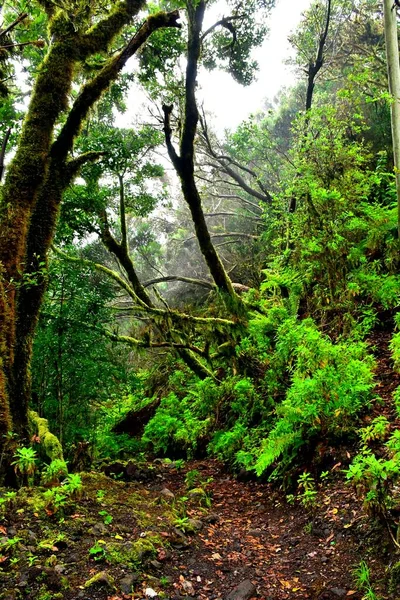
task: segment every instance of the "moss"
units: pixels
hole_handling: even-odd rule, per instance
[[[29,424],[30,428],[40,439],[41,444],[45,454],[52,461],[57,460],[64,461],[62,447],[57,437],[49,431],[47,419],[41,418],[35,411],[29,411]]]
[[[133,566],[140,564],[144,559],[155,555],[157,546],[158,548],[162,543],[160,536],[156,534],[152,534],[146,537],[141,538],[132,543],[118,544],[113,543],[107,544],[106,549],[107,560],[112,564],[127,564]]]
[[[108,587],[112,589],[116,589],[115,586],[114,578],[108,574],[104,571],[101,571],[85,582],[84,588],[87,589],[93,586],[101,586]]]
[[[397,593],[400,588],[400,561],[398,562],[397,562],[391,567],[390,571],[389,588],[389,592],[392,593]]]

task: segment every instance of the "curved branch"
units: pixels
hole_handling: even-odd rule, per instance
[[[23,12],[9,25],[3,30],[0,31],[0,37],[2,37],[6,35],[12,31],[17,25],[23,21],[28,17],[28,13],[24,12]]]
[[[324,65],[324,50],[329,30],[331,11],[331,4],[332,0],[328,0],[327,12],[324,31],[321,34],[318,46],[317,54],[314,62],[309,64],[307,71],[308,77],[308,82],[306,96],[306,112],[311,108],[316,76]]]
[[[204,216],[207,217],[212,217],[229,216],[233,217],[242,218],[253,220],[260,222],[263,222],[263,219],[261,217],[246,215],[230,212],[216,212],[214,213],[205,213]]]
[[[186,277],[174,276],[164,276],[166,277],[161,277],[146,281],[142,284],[144,288],[160,283],[173,281],[179,281],[190,284],[194,285],[198,285],[211,290],[215,290],[215,284],[209,282],[205,280],[195,279]]]
[[[169,13],[158,13],[147,18],[147,19],[125,47],[116,56],[109,60],[101,70],[90,82],[83,86],[70,111],[67,120],[62,129],[57,139],[53,144],[52,153],[66,155],[71,148],[75,137],[79,132],[82,122],[86,117],[94,103],[100,98],[102,94],[116,78],[128,61],[147,40],[154,31],[161,28],[167,28],[171,27],[180,28],[181,26],[178,22],[180,12],[176,10]]]
[[[142,304],[140,299],[137,296],[134,291],[131,287],[117,272],[110,269],[99,263],[96,263],[90,260],[79,257],[74,257],[69,255],[53,245],[52,250],[59,256],[68,261],[73,263],[77,263],[94,268],[99,271],[105,273],[109,277],[118,283],[119,286],[136,302]]]
[[[232,33],[233,39],[233,44],[235,44],[237,39],[236,35],[236,31],[232,25],[232,21],[243,19],[244,15],[236,15],[238,16],[224,17],[215,23],[205,31],[201,37],[201,42],[203,42],[206,37],[214,30],[218,27],[221,26],[227,29]]]

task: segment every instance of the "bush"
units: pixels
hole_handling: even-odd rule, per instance
[[[275,307],[266,315],[256,315],[249,323],[249,332],[237,348],[238,360],[245,364],[256,360],[260,370],[251,377],[231,376],[219,383],[209,378],[192,384],[183,389],[182,379],[175,374],[175,389],[163,399],[155,415],[146,426],[143,440],[157,452],[184,452],[190,457],[206,446],[210,454],[237,466],[255,470],[260,476],[279,459],[279,473],[283,472],[296,462],[300,447],[312,444],[317,437],[334,440],[350,434],[358,417],[371,401],[374,363],[363,342],[348,342],[334,343],[320,332],[310,318],[302,321],[289,317],[287,311],[281,307]]]

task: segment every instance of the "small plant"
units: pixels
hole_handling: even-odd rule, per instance
[[[180,530],[184,532],[188,531],[190,528],[189,521],[188,517],[184,516],[186,517],[178,517],[174,519],[174,526]]]
[[[43,495],[43,499],[45,504],[45,508],[46,512],[49,516],[53,515],[62,509],[65,505],[67,500],[67,496],[63,492],[62,487],[57,487],[46,491]]]
[[[66,477],[68,473],[67,465],[65,461],[60,459],[55,459],[48,465],[46,465],[42,472],[41,477],[43,484],[48,485],[57,485],[60,483],[60,479]]]
[[[100,502],[104,499],[106,493],[105,490],[100,490],[102,489],[98,490],[97,489],[96,495],[96,499],[99,503]]]
[[[198,470],[194,469],[187,472],[185,478],[185,482],[187,490],[190,490],[199,486],[201,481],[201,476]]]
[[[65,480],[62,482],[61,487],[64,493],[71,497],[76,499],[80,497],[82,493],[83,489],[82,479],[79,474],[73,473],[66,476]]]
[[[22,538],[17,536],[14,536],[14,537],[6,539],[2,544],[2,550],[5,550],[6,552],[13,553],[13,551],[17,548],[19,544],[22,540]]]
[[[355,581],[356,587],[364,594],[362,600],[379,600],[379,597],[375,593],[372,588],[370,580],[370,570],[368,566],[365,561],[361,561],[359,565],[354,569],[353,574]]]
[[[184,467],[185,463],[186,462],[182,459],[179,459],[174,462],[174,466],[176,470],[180,470]]]
[[[89,556],[93,558],[96,561],[100,561],[104,559],[106,554],[105,551],[104,546],[100,545],[98,541],[96,541],[94,545],[90,548],[89,549]]]
[[[306,534],[311,534],[313,529],[313,525],[312,522],[309,522],[304,525],[303,529]]]
[[[17,497],[17,492],[13,491],[9,491],[4,494],[4,498],[9,505],[13,504]]]
[[[321,482],[325,481],[329,478],[330,474],[330,472],[328,471],[324,471],[320,474],[320,478]]]
[[[106,510],[100,510],[98,514],[103,517],[103,521],[105,525],[109,525],[111,524],[113,520],[113,516],[109,514]]]
[[[370,425],[360,430],[360,437],[363,445],[366,446],[369,442],[374,441],[380,440],[381,441],[385,439],[388,433],[390,426],[389,422],[385,416],[382,415],[372,420],[371,425]]]
[[[159,583],[161,587],[167,587],[170,583],[170,582],[169,578],[165,576],[161,576],[159,580]]]
[[[28,484],[30,484],[32,478],[37,468],[37,453],[33,448],[29,447],[22,447],[17,449],[14,455],[15,460],[11,463],[15,466],[14,467],[15,472],[25,478]]]
[[[31,567],[35,564],[38,559],[39,558],[35,555],[29,555],[28,557],[27,555],[28,566]]]
[[[315,505],[317,493],[317,491],[315,488],[315,482],[313,478],[310,473],[306,472],[299,476],[298,482],[298,486],[299,490],[302,490],[298,495],[300,501],[305,508],[309,508]]]

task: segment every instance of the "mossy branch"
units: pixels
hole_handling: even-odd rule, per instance
[[[52,248],[57,255],[70,262],[88,266],[106,274],[109,277],[118,283],[118,284],[131,298],[145,309],[149,308],[137,297],[137,296],[131,287],[117,272],[110,269],[99,263],[96,263],[90,260],[79,257],[74,257],[69,255],[53,245]]]
[[[94,162],[99,159],[106,154],[105,152],[95,151],[91,151],[84,153],[75,158],[70,160],[66,163],[65,170],[65,184],[64,188],[71,183],[74,178],[78,173],[81,167],[89,162]]]
[[[213,317],[198,317],[184,313],[179,312],[173,309],[166,310],[148,306],[140,301],[131,287],[118,273],[99,263],[79,257],[73,257],[54,246],[52,246],[53,251],[58,255],[67,261],[88,266],[102,272],[119,284],[136,303],[129,309],[132,311],[144,312],[173,320],[183,322],[189,322],[201,324],[220,325],[234,327],[238,326],[238,322],[232,320]]]
[[[155,278],[142,283],[143,287],[148,287],[159,283],[170,282],[175,282],[177,281],[187,283],[193,285],[197,285],[205,288],[209,290],[215,290],[216,288],[215,284],[212,283],[205,280],[191,278],[178,276],[166,276],[164,277]]]
[[[80,48],[84,56],[91,55],[103,50],[111,43],[116,34],[121,30],[123,26],[129,23],[132,19],[145,5],[145,0],[128,0],[118,3],[108,16],[95,25],[85,34],[81,36],[80,43]]]
[[[179,28],[182,26],[178,23],[179,15],[179,11],[173,11],[169,13],[160,13],[148,17],[144,23],[122,51],[108,61],[98,74],[89,82],[83,86],[69,113],[68,117],[57,139],[53,145],[52,153],[57,155],[62,153],[66,156],[65,152],[71,150],[74,138],[78,135],[81,125],[93,105],[108,88],[111,82],[115,80],[128,61],[147,40],[156,29],[172,27]]]

